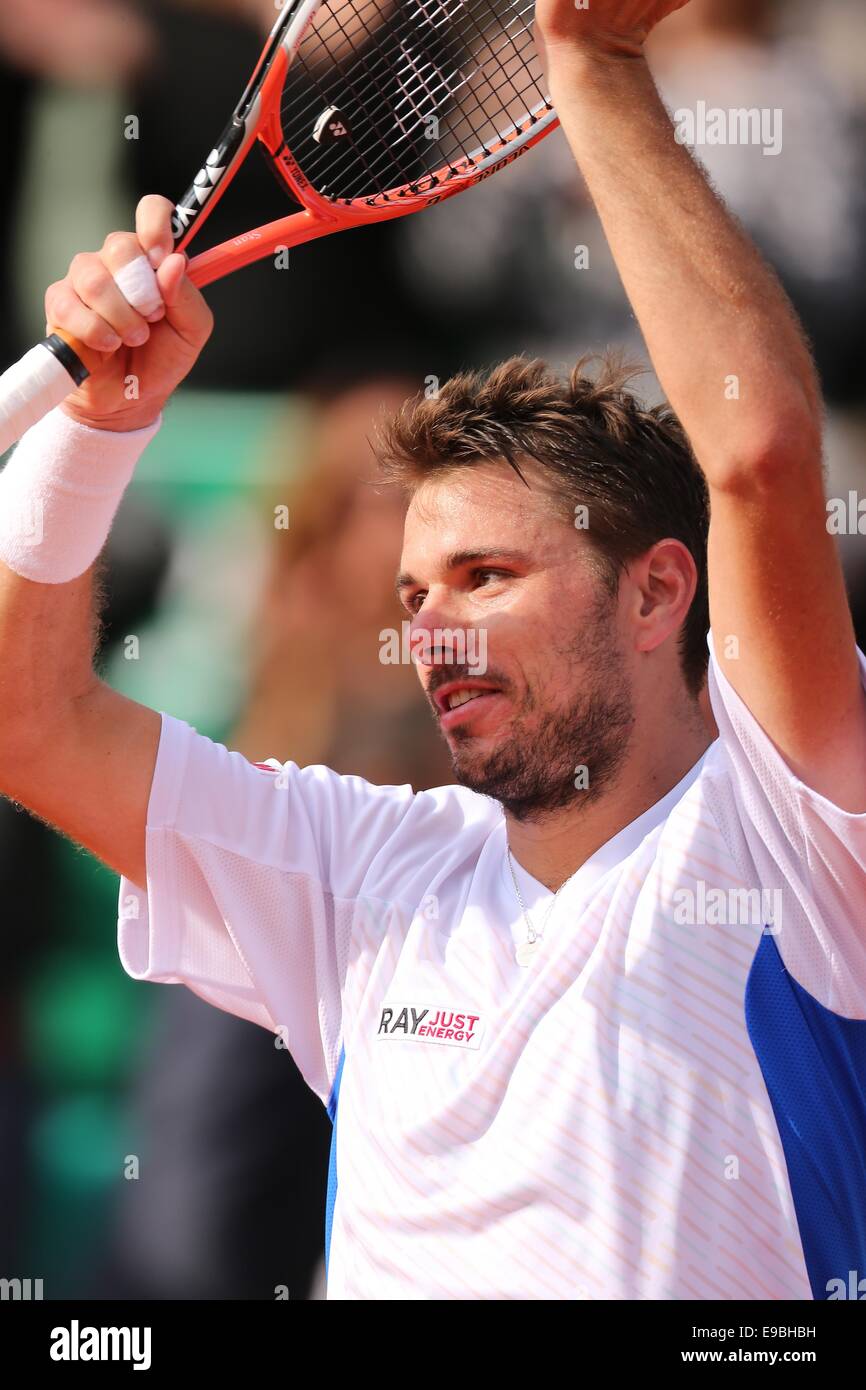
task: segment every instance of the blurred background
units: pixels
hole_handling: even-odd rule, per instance
[[[369,438],[379,414],[464,366],[482,366],[515,352],[537,353],[563,367],[584,351],[617,342],[643,353],[604,240],[560,133],[501,175],[423,214],[293,249],[286,270],[264,261],[209,289],[217,330],[138,468],[110,541],[104,673],[114,686],[258,760],[290,758],[418,788],[449,781],[449,767],[415,687],[414,670],[379,663],[379,632],[402,621],[391,591],[400,548],[401,506],[377,488]],[[329,1120],[271,1034],[210,1008],[180,986],[151,990],[125,977],[116,954],[117,878],[7,801],[0,799],[0,1277],[42,1278],[45,1298],[273,1299],[278,1286],[297,1299],[320,1298]],[[0,115],[6,135],[6,195],[0,217],[0,365],[8,364],[44,333],[43,294],[78,249],[96,249],[109,229],[132,226],[134,205],[145,191],[180,197],[222,128],[277,13],[273,0],[4,0],[0,9]],[[758,145],[701,147],[713,180],[776,267],[809,330],[828,400],[828,496],[866,496],[866,178],[866,11],[861,0],[696,0],[656,32],[650,58],[670,108],[755,107],[782,111],[782,151],[769,157]],[[201,236],[205,246],[290,210],[263,162],[250,159]],[[866,644],[866,546],[857,534],[840,536],[861,648]]]

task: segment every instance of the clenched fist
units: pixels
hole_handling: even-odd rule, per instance
[[[537,0],[535,12],[536,32],[540,39],[540,47],[547,50],[548,62],[552,51],[562,46],[573,48],[582,47],[615,56],[638,56],[649,33],[666,16],[684,7],[688,0]]]
[[[46,327],[48,333],[57,331],[84,346],[91,375],[63,404],[62,410],[80,422],[98,429],[133,430],[154,422],[175,387],[187,376],[212,331],[213,317],[203,297],[186,276],[186,256],[172,252],[171,202],[152,194],[140,200],[136,215],[136,232],[114,232],[107,237],[100,252],[76,255],[65,277],[49,287],[45,297]],[[127,301],[113,278],[118,271],[144,254],[155,269],[161,303],[146,319]]]

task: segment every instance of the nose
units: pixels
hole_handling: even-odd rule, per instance
[[[415,618],[410,625],[410,649],[414,660],[419,667],[431,670],[447,663],[447,657],[442,640],[442,634],[445,629],[434,620]]]
[[[417,666],[431,670],[441,666],[452,665],[458,660],[460,651],[465,644],[465,628],[461,626],[460,617],[453,605],[441,598],[437,598],[431,589],[427,595],[421,609],[412,619],[410,625],[410,649]]]

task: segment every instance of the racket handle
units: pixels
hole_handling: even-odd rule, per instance
[[[16,443],[27,430],[74,391],[91,374],[79,355],[80,344],[68,342],[58,334],[52,333],[26,353],[0,376],[0,455]]]

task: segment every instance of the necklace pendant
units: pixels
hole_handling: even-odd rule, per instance
[[[534,939],[523,941],[517,946],[515,954],[516,960],[520,966],[525,968],[529,966],[537,952],[540,942],[540,937],[535,937]]]

